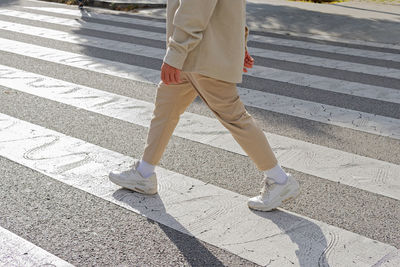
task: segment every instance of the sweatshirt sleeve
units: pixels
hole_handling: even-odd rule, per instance
[[[247,44],[249,32],[249,29],[247,25],[245,27],[245,49],[247,52],[248,47],[247,49]]]
[[[164,58],[164,62],[171,66],[172,66],[181,70],[189,52],[195,48],[199,44],[203,37],[203,32],[207,26],[213,13],[218,0],[180,0],[180,5],[175,14],[173,21],[174,31],[168,42],[167,52]]]

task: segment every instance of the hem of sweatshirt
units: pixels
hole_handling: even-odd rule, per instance
[[[237,84],[242,83],[242,77],[241,75],[240,79],[232,79],[231,75],[229,78],[228,76],[205,70],[192,70],[184,68],[182,71],[187,72],[193,73],[197,73],[214,79],[223,81],[225,82]]]

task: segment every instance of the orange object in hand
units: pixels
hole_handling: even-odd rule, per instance
[[[161,69],[161,79],[164,83],[168,85],[171,84],[177,84],[181,83],[180,76],[180,72],[182,71],[178,69],[167,64],[168,63],[163,63]]]

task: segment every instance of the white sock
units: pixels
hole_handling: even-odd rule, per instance
[[[155,167],[155,166],[148,163],[142,160],[141,160],[137,169],[138,172],[145,178],[149,178],[154,173]]]
[[[279,164],[278,164],[274,167],[264,172],[264,175],[269,178],[274,180],[276,183],[281,184],[285,184],[287,181],[288,177],[284,170],[283,170]]]

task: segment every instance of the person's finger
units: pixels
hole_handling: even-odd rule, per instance
[[[174,73],[171,69],[168,74],[169,83],[171,84],[175,84],[175,82],[174,79],[175,81]]]
[[[171,75],[172,81],[170,81],[174,84],[177,84],[178,83],[177,74],[177,69],[173,69],[171,73]]]
[[[165,69],[163,68],[161,71],[161,80],[166,84],[167,84],[166,80],[165,76],[166,77],[165,73]]]
[[[246,55],[245,59],[246,57],[246,60],[250,61],[254,61],[254,58],[252,57],[248,54],[249,55]]]
[[[175,72],[175,80],[177,84],[181,83],[180,76],[180,72],[181,71],[177,70]]]
[[[254,65],[254,59],[250,57],[247,61],[250,65]]]
[[[254,61],[248,60],[246,60],[245,63],[251,65],[255,64],[254,63]]]
[[[169,71],[167,67],[164,74],[165,83],[168,85],[170,84],[171,80],[170,81]]]
[[[254,59],[251,57],[246,57],[245,60],[247,62],[254,62]]]
[[[168,70],[168,65],[165,63],[162,64],[161,73],[161,78],[164,83],[168,85],[169,83],[168,74],[167,76]]]
[[[177,84],[176,79],[176,75],[175,77],[176,73],[175,70],[172,70],[170,74],[171,84]]]
[[[253,64],[246,62],[244,65],[244,67],[248,68],[252,68],[253,66]]]

